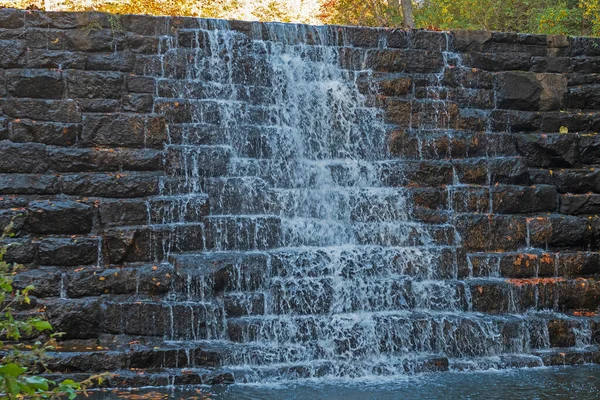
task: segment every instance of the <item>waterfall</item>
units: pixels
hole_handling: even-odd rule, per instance
[[[161,201],[149,205],[149,214],[173,228],[163,239],[163,261],[173,263],[176,273],[168,299],[172,326],[165,340],[185,346],[191,343],[224,353],[222,366],[242,382],[298,378],[394,376],[448,368],[448,363],[458,369],[501,366],[509,362],[503,355],[530,353],[533,338],[543,343],[548,334],[519,315],[489,315],[472,312],[470,287],[457,276],[456,265],[445,256],[458,245],[454,227],[450,223],[425,224],[413,218],[410,186],[389,184],[404,181],[406,162],[392,158],[388,150],[388,127],[379,106],[372,75],[338,28],[252,23],[248,32],[232,31],[226,21],[200,20],[197,27],[181,30],[177,39],[165,36],[161,41],[162,76],[159,80],[156,107],[169,118],[169,142],[166,146],[168,175],[161,184]],[[428,91],[435,108],[434,122],[443,117],[443,101]],[[542,365],[539,357],[523,358],[522,365]],[[498,274],[492,263],[485,270],[493,280]],[[438,73],[431,82],[433,92],[443,77]],[[208,216],[199,208],[208,201]]]

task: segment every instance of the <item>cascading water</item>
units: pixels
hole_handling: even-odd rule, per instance
[[[251,32],[230,31],[226,22],[202,20],[197,28],[182,30],[177,44],[171,37],[162,41],[162,77],[158,85],[157,104],[170,119],[167,169],[170,176],[163,181],[161,197],[149,204],[149,223],[170,227],[157,254],[175,265],[176,275],[167,301],[171,311],[171,328],[167,340],[187,346],[191,343],[223,353],[222,368],[231,371],[238,381],[262,381],[306,377],[361,377],[404,374],[449,368],[477,368],[501,366],[508,361],[504,354],[527,354],[532,347],[543,347],[548,337],[546,325],[537,325],[520,316],[494,316],[471,312],[470,287],[457,277],[456,265],[443,260],[447,250],[459,245],[453,227],[448,224],[423,224],[411,219],[411,200],[406,187],[389,187],[390,174],[402,182],[403,160],[392,160],[387,149],[387,128],[382,113],[375,105],[375,89],[360,90],[370,72],[363,68],[348,68],[344,50],[351,49],[335,28],[253,23]],[[522,355],[519,365],[541,365],[538,357]],[[478,276],[497,277],[497,268],[491,263]],[[438,114],[445,102],[430,93]],[[201,209],[207,200],[211,211],[207,217]],[[437,74],[431,88],[440,86]]]

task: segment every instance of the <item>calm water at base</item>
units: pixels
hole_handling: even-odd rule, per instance
[[[600,366],[580,366],[576,367],[553,367],[530,369],[476,372],[450,373],[438,373],[406,378],[394,381],[331,382],[326,384],[322,382],[307,382],[291,384],[265,385],[236,385],[215,388],[203,387],[188,389],[145,389],[128,392],[96,392],[87,399],[102,400],[123,398],[156,400],[165,399],[234,400],[282,400],[339,399],[343,400],[440,399],[540,399],[600,399]]]

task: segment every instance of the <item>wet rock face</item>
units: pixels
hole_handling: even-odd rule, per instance
[[[562,108],[567,88],[567,77],[562,74],[544,74],[516,71],[518,72],[502,72],[497,75],[497,106],[500,108],[521,110],[544,111],[557,110]]]
[[[281,214],[293,195],[295,172],[274,161],[278,144],[292,133],[276,129],[285,124],[271,111],[279,105],[272,77],[281,72],[265,59],[263,43],[283,41],[268,25],[230,22],[238,41],[225,50],[233,53],[231,81],[216,82],[226,76],[189,67],[211,55],[210,40],[199,21],[187,18],[119,17],[120,29],[114,29],[115,17],[98,13],[48,13],[0,8],[0,230],[12,225],[5,260],[25,265],[14,287],[35,286],[33,304],[22,312],[44,312],[58,331],[68,332],[64,340],[103,344],[98,352],[58,354],[52,362],[58,372],[96,372],[99,362],[114,370],[142,368],[196,368],[198,374],[179,374],[173,382],[221,384],[257,379],[250,374],[235,375],[222,365],[278,362],[297,356],[297,349],[281,348],[269,354],[257,352],[252,342],[286,334],[295,344],[313,340],[341,321],[328,315],[340,291],[330,278],[334,262],[324,250],[290,259],[276,249],[317,243],[325,233],[317,231],[306,243],[291,235]],[[365,230],[354,238],[362,245],[390,248],[390,254],[341,254],[337,264],[344,279],[366,276],[360,285],[347,288],[344,312],[391,307],[411,314],[410,318],[377,315],[374,320],[382,340],[364,344],[364,326],[345,326],[333,342],[339,353],[364,355],[371,348],[397,353],[407,349],[454,357],[520,353],[534,354],[536,358],[492,364],[499,366],[598,362],[600,355],[587,345],[600,345],[599,288],[600,230],[600,51],[594,39],[474,31],[434,32],[332,27],[327,36],[341,67],[356,74],[356,88],[365,98],[360,108],[340,108],[353,117],[377,107],[389,131],[385,141],[387,152],[372,170],[329,164],[331,182],[356,189],[347,199],[336,194],[329,199]],[[442,357],[397,363],[405,373],[469,367]],[[246,351],[242,355],[233,348],[176,346],[162,349],[165,340],[185,342],[228,338]],[[327,375],[336,369],[326,363],[315,372],[304,365],[266,371],[269,375],[298,377]],[[147,377],[129,374],[110,382],[115,385],[172,384],[167,374]],[[405,262],[404,244],[415,252],[436,247],[424,262]],[[400,282],[375,281],[386,267],[403,276]],[[233,88],[236,109],[225,114],[220,108],[232,95],[221,91],[224,86]],[[322,205],[308,197],[305,211],[325,219]],[[466,318],[430,318],[422,310],[459,313]],[[296,331],[267,318],[284,313]],[[319,172],[309,171],[302,184],[318,186]],[[311,29],[299,42],[311,45],[321,40]],[[396,332],[407,327],[420,338],[409,342]],[[388,191],[389,198],[368,197],[372,187]],[[359,134],[343,132],[358,143],[369,127],[361,125]],[[388,223],[382,232],[367,228],[381,222]],[[327,349],[309,348],[318,359]],[[191,87],[185,82],[198,78],[204,84]],[[341,161],[348,155],[340,152],[329,158]],[[407,201],[406,211],[399,206],[399,197]],[[320,50],[306,55],[318,59]],[[370,299],[360,302],[362,290]]]

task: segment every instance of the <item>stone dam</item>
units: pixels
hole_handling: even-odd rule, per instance
[[[301,25],[84,13],[57,13],[1,9],[0,14],[0,228],[11,228],[3,243],[6,260],[25,265],[15,279],[16,287],[35,286],[33,302],[18,309],[21,316],[44,314],[64,335],[47,363],[52,373],[81,378],[95,372],[115,372],[108,385],[118,387],[177,384],[271,382],[308,378],[344,379],[451,370],[475,370],[600,362],[600,135],[600,39],[467,31],[440,32]]]

